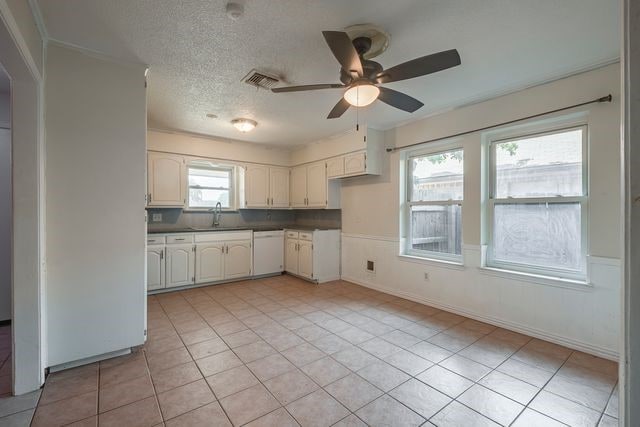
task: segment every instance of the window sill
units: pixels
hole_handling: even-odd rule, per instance
[[[403,261],[421,264],[431,265],[446,268],[457,270],[464,270],[465,266],[462,261],[456,261],[433,258],[425,257],[418,256],[409,254],[399,254],[398,257]]]
[[[483,274],[491,276],[504,278],[544,285],[564,288],[582,291],[584,292],[593,290],[593,285],[587,281],[563,278],[536,274],[484,266],[486,267],[478,267],[478,270]]]

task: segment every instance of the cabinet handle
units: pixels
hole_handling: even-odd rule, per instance
[[[186,239],[184,238],[175,238],[176,241],[183,241]]]
[[[148,199],[149,205],[152,201],[152,193],[149,193],[148,195]]]
[[[160,255],[160,256],[161,261],[164,257],[164,250],[161,250]]]

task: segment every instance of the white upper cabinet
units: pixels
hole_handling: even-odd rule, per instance
[[[359,152],[350,154],[344,156],[344,171],[345,175],[363,174],[366,173],[366,151]]]
[[[326,166],[325,162],[317,162],[319,163],[314,163],[307,166],[307,207],[317,207],[321,208],[327,206],[327,187]]]
[[[186,171],[185,160],[183,156],[156,152],[148,152],[148,196],[147,206],[170,207],[184,207],[186,202]]]
[[[288,168],[284,168],[270,167],[269,170],[270,206],[276,208],[289,208],[289,181],[290,173]]]
[[[292,207],[306,207],[307,193],[307,166],[300,166],[298,167],[294,167],[291,171],[290,190],[290,199]]]
[[[335,157],[327,160],[327,178],[337,177],[345,174],[345,164],[343,155],[338,157]]]
[[[265,165],[259,165],[255,164],[246,166],[244,176],[244,207],[249,208],[289,208],[289,169],[281,167],[272,167]]]
[[[269,188],[270,181],[269,176],[269,167],[265,165],[247,165],[245,171],[245,206],[248,208],[265,208],[269,206],[270,199]]]

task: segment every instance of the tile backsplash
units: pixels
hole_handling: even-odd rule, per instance
[[[221,213],[220,227],[269,226],[291,226],[295,225],[306,226],[312,226],[324,228],[341,228],[341,210],[282,210],[253,209]],[[168,231],[192,227],[197,228],[204,228],[211,227],[213,220],[213,213],[207,211],[203,212],[185,211],[181,209],[148,209],[148,231]],[[159,214],[162,219],[156,220]]]

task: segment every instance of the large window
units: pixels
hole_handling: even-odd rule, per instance
[[[462,223],[461,219],[463,194],[463,149],[452,150],[409,157],[407,168],[408,174],[407,197],[408,201],[406,223],[408,227],[406,253],[412,255],[456,261],[461,261],[462,237]]]
[[[488,204],[489,236],[488,265],[499,268],[584,280],[586,267],[586,204],[587,200],[586,163],[586,126],[573,128],[503,140],[493,141],[490,145],[490,187]]]
[[[214,208],[219,201],[223,209],[234,209],[234,196],[233,187],[234,169],[230,166],[218,166],[209,164],[203,162],[189,164],[188,169],[188,201],[189,208],[197,209],[202,208]]]

